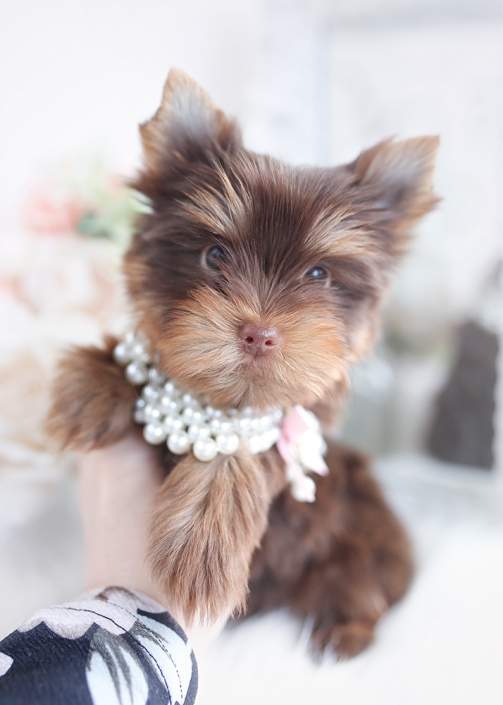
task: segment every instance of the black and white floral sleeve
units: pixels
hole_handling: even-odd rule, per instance
[[[0,642],[0,705],[132,705],[190,705],[194,703],[197,690],[197,666],[193,652],[182,629],[160,605],[138,592],[115,587],[89,591],[72,602],[40,610],[15,631]]]

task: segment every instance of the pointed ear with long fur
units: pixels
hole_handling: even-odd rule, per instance
[[[223,112],[215,106],[210,97],[193,79],[180,69],[174,68],[170,71],[164,86],[161,104],[153,117],[140,126],[146,172],[151,177],[162,176],[163,172],[171,164],[181,168],[190,162],[210,159],[222,151],[230,151],[241,143],[240,131],[234,120],[227,118]]]
[[[431,135],[396,142],[390,138],[361,153],[357,159],[346,167],[350,177],[350,196],[353,200],[351,214],[338,224],[342,237],[354,246],[357,260],[361,266],[362,259],[361,252],[365,253],[368,280],[373,282],[373,295],[365,302],[361,301],[360,316],[352,321],[350,350],[345,359],[354,363],[370,352],[379,329],[381,304],[388,287],[388,273],[396,264],[404,252],[409,241],[409,232],[423,216],[433,209],[439,200],[433,192],[432,183],[439,138]],[[313,409],[326,428],[334,428],[339,418],[340,395],[344,395],[347,386],[338,384]]]
[[[377,211],[381,211],[380,221],[384,221],[390,226],[406,231],[413,227],[419,219],[434,208],[438,201],[432,189],[433,175],[439,142],[438,136],[424,136],[396,142],[392,139],[388,139],[363,152],[349,168],[353,171],[358,188],[363,190],[375,217]]]

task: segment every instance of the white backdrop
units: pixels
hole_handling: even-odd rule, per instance
[[[157,0],[0,0],[0,248],[0,290],[4,261],[21,248],[27,263],[31,298],[40,297],[41,269],[56,273],[61,249],[55,241],[40,242],[34,252],[23,234],[20,211],[30,185],[58,160],[101,150],[122,173],[129,173],[139,164],[138,124],[155,112],[168,69],[175,64],[192,74],[223,108],[243,119],[248,146],[295,161],[328,164],[353,159],[360,150],[389,135],[440,134],[442,141],[435,187],[444,201],[419,229],[414,250],[396,281],[394,304],[401,306],[405,326],[424,332],[459,321],[476,307],[482,283],[502,251],[501,84],[502,54],[502,9],[498,0]],[[459,481],[440,469],[400,459],[383,465],[380,474],[399,511],[407,518],[419,558],[418,578],[409,596],[382,625],[376,647],[341,669],[329,662],[318,671],[305,657],[305,643],[297,643],[294,623],[276,615],[225,635],[201,664],[201,702],[287,702],[311,702],[371,705],[499,703],[502,683],[496,655],[501,653],[501,510],[490,506],[494,490],[487,478],[458,471]],[[54,497],[48,511],[24,526],[0,530],[0,607],[0,637],[38,606],[72,597],[82,584],[82,549],[73,493],[43,453],[43,489]],[[11,328],[1,331],[0,354],[24,324],[27,347],[36,347],[38,335],[96,336],[97,297],[88,302],[93,277],[71,281],[72,295],[88,307],[71,321],[58,290],[43,294],[60,308],[39,323],[18,307],[5,318],[2,298],[0,313]],[[409,365],[400,378],[401,402],[396,431],[409,451],[416,441],[405,441],[431,390],[436,373]],[[8,484],[0,483],[0,520],[20,524],[19,487],[27,505],[35,505],[36,472],[24,470],[11,495]],[[68,243],[73,264],[96,254],[96,242]],[[33,394],[45,383],[40,359],[31,380],[22,379]],[[96,263],[96,279],[108,287],[101,254]],[[113,319],[114,310],[99,312]],[[0,452],[0,477],[5,469]]]

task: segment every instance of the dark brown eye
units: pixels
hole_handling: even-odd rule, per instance
[[[222,263],[227,261],[228,259],[227,253],[225,251],[221,246],[216,246],[208,247],[203,253],[202,261],[204,266],[211,269],[215,270],[219,270]]]
[[[323,283],[328,283],[329,279],[328,273],[322,266],[316,265],[305,272],[304,277],[306,279]]]

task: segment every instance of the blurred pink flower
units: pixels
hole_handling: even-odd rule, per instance
[[[61,350],[71,345],[99,344],[104,332],[117,332],[123,329],[124,305],[120,272],[121,254],[129,239],[132,219],[137,211],[137,201],[122,179],[111,173],[100,159],[76,159],[62,161],[44,169],[43,178],[28,191],[21,215],[24,227],[10,230],[0,229],[0,330],[5,331],[0,346],[0,529],[23,524],[45,506],[72,465],[72,454],[57,455],[43,432],[43,422],[49,401],[50,381]]]
[[[76,199],[62,196],[58,198],[58,195],[47,186],[38,185],[31,189],[27,197],[24,208],[23,219],[26,225],[31,231],[41,234],[49,233],[54,234],[58,233],[62,234],[74,231],[79,221],[83,216],[83,209]]]

